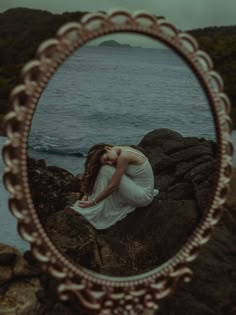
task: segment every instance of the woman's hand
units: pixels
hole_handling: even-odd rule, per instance
[[[88,201],[88,196],[86,195],[85,194],[81,200],[84,201]]]
[[[79,203],[79,207],[83,208],[87,208],[93,206],[94,204],[94,203],[90,201],[80,200]]]

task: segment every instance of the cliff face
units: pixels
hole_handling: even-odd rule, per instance
[[[19,76],[22,65],[34,57],[37,48],[42,41],[55,36],[56,31],[62,24],[72,21],[79,21],[86,12],[75,12],[65,13],[61,15],[50,13],[46,11],[19,8],[12,9],[0,14],[0,101],[1,105],[0,110],[0,118],[8,109],[8,97],[11,90],[20,80]],[[210,54],[215,65],[215,69],[222,75],[225,83],[225,90],[229,96],[232,102],[233,108],[231,115],[234,127],[236,127],[236,94],[235,90],[236,78],[236,42],[235,38],[236,28],[234,25],[229,27],[214,27],[197,30],[193,30],[189,31],[199,42],[201,48]]]

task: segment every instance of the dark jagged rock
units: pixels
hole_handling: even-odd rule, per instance
[[[4,244],[0,244],[0,312],[3,314],[15,314],[16,312],[23,315],[30,314],[34,314],[37,301],[36,296],[36,292],[40,287],[40,283],[39,279],[40,271],[29,264],[28,263],[17,249]]]
[[[0,314],[7,314],[32,315],[75,315],[79,313],[81,315],[88,315],[88,313],[78,306],[74,307],[72,302],[64,303],[61,302],[56,295],[56,287],[58,282],[44,274],[40,271],[38,263],[32,255],[30,251],[28,251],[23,255],[16,249],[10,246],[4,244],[0,244]]]
[[[0,256],[0,266],[10,266],[15,265],[17,256],[16,253],[1,253]]]
[[[80,188],[80,183],[79,174],[76,178],[69,172],[65,170],[58,167],[52,166],[46,166],[45,161],[41,160],[37,161],[31,158],[28,158],[28,174],[30,179],[29,183],[33,201],[35,207],[37,211],[42,224],[45,224],[48,216],[57,211],[61,210],[65,208],[68,202],[68,198],[70,199],[74,191],[74,201],[79,198],[80,194],[78,192]]]
[[[173,256],[187,240],[197,225],[207,206],[212,185],[215,179],[216,169],[216,154],[213,144],[209,140],[185,137],[174,131],[167,129],[157,129],[146,135],[138,145],[148,156],[154,171],[156,187],[161,191],[158,196],[149,206],[137,209],[115,225],[105,230],[96,231],[84,218],[69,207],[80,197],[79,191],[80,187],[81,175],[74,176],[68,172],[57,167],[45,167],[44,163],[29,159],[29,171],[30,185],[35,206],[44,225],[51,238],[56,245],[68,258],[81,265],[104,274],[116,276],[126,276],[143,273],[154,268]]]
[[[201,211],[206,208],[209,200],[209,195],[213,183],[216,179],[217,159],[217,148],[214,142],[203,138],[183,137],[177,132],[165,128],[161,129],[155,130],[145,136],[139,144],[139,146],[143,147],[150,159],[155,174],[156,184],[160,192],[165,191],[168,198],[171,198],[170,192],[173,198],[175,194],[175,190],[177,190],[176,196],[179,198],[179,193],[180,184],[185,188],[182,194],[195,199]],[[159,157],[155,158],[157,153]],[[192,196],[190,194],[194,192]]]
[[[159,311],[156,315],[167,315],[173,312],[176,315],[226,315],[234,315],[236,308],[235,296],[236,292],[236,235],[235,231],[236,211],[236,198],[235,194],[236,180],[236,169],[234,172],[231,183],[231,188],[225,208],[225,211],[220,222],[216,227],[213,233],[212,238],[201,250],[199,257],[192,263],[191,267],[194,273],[192,281],[188,284],[181,283],[177,288],[176,293],[162,302]]]

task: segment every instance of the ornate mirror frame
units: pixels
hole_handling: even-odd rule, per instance
[[[194,38],[188,34],[180,31],[163,17],[157,17],[149,13],[139,11],[134,14],[124,10],[114,10],[108,13],[98,13],[86,14],[80,22],[73,22],[63,25],[58,31],[55,37],[44,42],[38,48],[36,58],[25,65],[22,70],[22,83],[14,88],[10,96],[10,109],[4,119],[4,128],[5,134],[8,138],[2,150],[3,158],[6,166],[3,178],[5,186],[9,193],[9,208],[18,221],[18,230],[22,238],[30,243],[32,252],[35,257],[40,263],[43,270],[55,278],[59,283],[57,289],[60,300],[68,300],[74,298],[85,307],[98,314],[128,314],[141,312],[146,308],[157,309],[159,301],[171,293],[179,279],[190,280],[192,272],[188,266],[198,255],[200,247],[209,240],[213,228],[221,217],[229,186],[232,169],[233,146],[230,138],[231,128],[231,122],[229,117],[230,107],[230,101],[223,91],[223,82],[219,74],[213,70],[213,64],[209,56],[198,48],[198,44]],[[217,180],[210,199],[208,208],[203,218],[191,236],[175,256],[159,267],[144,274],[125,278],[115,278],[98,274],[83,267],[75,265],[61,254],[48,237],[40,222],[33,204],[28,181],[27,166],[27,143],[33,116],[38,101],[48,82],[59,66],[76,50],[91,40],[104,35],[119,32],[126,32],[140,34],[164,43],[182,57],[195,74],[207,96],[214,120],[218,146],[218,169]]]

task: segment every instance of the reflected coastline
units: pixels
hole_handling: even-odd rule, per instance
[[[199,83],[184,61],[168,48],[146,49],[139,48],[91,47],[85,46],[75,53],[62,65],[51,79],[40,100],[34,116],[29,142],[29,157],[34,159],[29,159],[29,178],[33,200],[41,221],[53,242],[71,260],[87,268],[106,275],[119,276],[137,275],[155,268],[173,256],[179,250],[198,224],[208,203],[216,173],[217,149],[214,124],[208,101]],[[119,145],[132,146],[144,151],[153,169],[155,180],[155,187],[161,192],[149,207],[138,208],[124,219],[104,231],[95,230],[83,217],[69,208],[73,203],[82,197],[80,189],[82,176],[87,153],[91,146],[101,142],[113,143]]]

